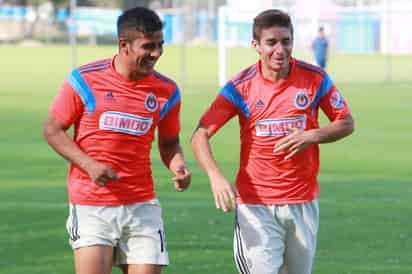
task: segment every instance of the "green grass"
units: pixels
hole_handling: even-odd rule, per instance
[[[345,56],[334,53],[328,70],[351,106],[356,123],[356,133],[342,142],[321,146],[322,158],[320,179],[321,189],[320,203],[321,215],[319,238],[314,273],[327,274],[412,274],[411,248],[412,244],[411,166],[412,114],[412,78],[410,67],[412,57],[394,57],[392,61],[394,83],[385,82],[385,57],[374,55]],[[68,245],[65,224],[68,209],[65,181],[68,164],[51,151],[42,139],[42,125],[51,101],[70,69],[70,49],[65,47],[19,48],[0,47],[1,61],[0,111],[2,128],[0,136],[0,259],[0,274],[36,273],[41,274],[73,273],[72,253]],[[163,271],[167,274],[205,273],[236,274],[232,258],[232,240],[233,214],[222,214],[215,209],[207,179],[195,163],[189,148],[189,139],[200,115],[217,93],[217,56],[215,48],[187,48],[186,83],[182,87],[182,142],[193,173],[193,185],[187,193],[175,193],[170,182],[171,175],[162,165],[155,146],[152,156],[156,186],[163,208],[171,265]],[[239,147],[237,122],[233,121],[213,138],[215,154],[225,174],[233,180],[237,170]],[[159,70],[179,81],[180,77],[179,48],[169,47],[159,65]],[[229,54],[229,75],[254,62],[256,57],[251,49],[232,49]],[[113,47],[78,48],[79,64],[99,58],[110,56],[117,50]],[[300,57],[309,58],[308,54],[296,53]]]

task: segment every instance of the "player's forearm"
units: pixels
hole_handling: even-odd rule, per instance
[[[180,146],[180,145],[174,149],[174,152],[172,152],[163,158],[167,158],[163,161],[166,163],[167,162],[168,163],[167,165],[170,170],[174,173],[175,173],[182,170],[186,165],[183,152]]]
[[[318,144],[334,142],[339,140],[351,134],[354,130],[354,122],[351,116],[347,116],[345,119],[339,120],[334,121],[322,128],[315,130],[314,139],[314,143],[318,143]]]
[[[67,134],[64,130],[57,130],[49,128],[46,126],[44,130],[44,136],[49,145],[59,154],[66,159],[72,163],[78,166],[82,169],[85,170],[86,165],[90,162],[94,160],[82,151]]]
[[[174,173],[180,170],[184,167],[186,166],[185,160],[184,158],[184,154],[179,142],[178,138],[174,140],[164,141],[160,140],[159,143],[159,150],[161,158],[165,166],[169,168]]]
[[[213,156],[211,148],[209,141],[209,137],[206,129],[202,128],[198,128],[193,135],[191,140],[191,144],[195,157],[202,168],[209,177],[213,177],[216,174],[222,174]]]

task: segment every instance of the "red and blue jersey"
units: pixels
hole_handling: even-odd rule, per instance
[[[87,173],[71,163],[68,178],[69,201],[74,204],[95,205],[119,205],[145,201],[155,197],[151,168],[150,153],[156,127],[158,128],[158,134],[164,137],[176,137],[179,133],[180,93],[176,84],[171,80],[155,72],[138,81],[130,81],[115,71],[114,64],[114,58],[98,61],[75,69],[68,77],[54,101],[51,108],[52,113],[63,123],[68,126],[74,125],[74,140],[81,150],[96,160],[110,166],[120,177],[119,181],[110,183],[103,187],[92,182]]]
[[[306,130],[319,128],[318,117],[319,107],[331,121],[342,119],[351,114],[347,104],[327,73],[319,68],[292,58],[290,64],[290,72],[287,78],[280,82],[275,83],[264,78],[262,74],[260,61],[244,70],[231,79],[222,89],[210,107],[202,117],[200,123],[212,132],[216,132],[229,120],[234,116],[238,116],[240,129],[241,148],[240,155],[240,165],[236,181],[239,197],[237,202],[252,204],[280,204],[301,203],[315,199],[319,192],[317,177],[319,169],[319,145],[311,145],[291,158],[285,161],[286,152],[274,152],[275,144],[289,133],[291,128]]]

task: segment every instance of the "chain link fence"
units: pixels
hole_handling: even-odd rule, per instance
[[[294,22],[295,55],[309,62],[314,62],[310,48],[319,26],[324,27],[330,47],[328,70],[341,76],[342,81],[412,81],[410,65],[412,61],[412,33],[408,30],[412,22],[412,2],[404,0],[376,0],[372,1],[360,0],[347,1],[339,0],[262,0],[250,1],[210,0],[206,1],[196,0],[94,1],[89,1],[87,6],[82,6],[83,1],[77,1],[78,5],[74,11],[70,9],[68,0],[66,4],[56,5],[56,1],[35,1],[37,5],[18,6],[16,1],[0,1],[0,44],[7,45],[13,44],[34,45],[69,44],[71,33],[76,35],[76,45],[83,44],[93,45],[116,44],[116,19],[123,9],[139,4],[155,9],[161,16],[165,24],[164,32],[165,44],[179,47],[181,79],[191,76],[185,72],[196,56],[185,57],[189,52],[186,47],[217,47],[219,34],[219,8],[225,5],[232,10],[230,18],[224,18],[227,47],[226,63],[228,75],[255,61],[257,57],[253,49],[245,49],[250,47],[252,20],[259,10],[267,8],[280,8],[290,13]],[[247,21],[242,20],[242,13],[249,13]],[[104,6],[97,6],[92,3],[99,3]],[[218,55],[216,48],[216,60]]]

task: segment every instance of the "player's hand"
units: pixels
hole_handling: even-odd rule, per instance
[[[104,164],[94,160],[89,160],[84,166],[85,171],[86,171],[93,182],[101,186],[105,186],[107,183],[111,182],[118,181],[120,178],[117,173],[116,173],[108,166]]]
[[[314,143],[314,131],[311,130],[305,131],[301,129],[293,128],[289,130],[290,134],[278,141],[275,146],[274,153],[278,152],[283,151],[288,154],[283,158],[286,160],[292,157],[310,145]]]
[[[186,168],[188,167],[182,166],[184,167],[180,167],[175,171],[174,172],[175,176],[173,178],[174,183],[176,191],[181,192],[185,191],[189,186],[191,182],[191,172]]]
[[[210,177],[211,182],[211,186],[215,201],[215,205],[217,209],[221,209],[225,212],[228,212],[236,208],[236,199],[234,187],[225,179],[223,175],[217,174]]]

